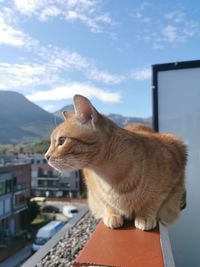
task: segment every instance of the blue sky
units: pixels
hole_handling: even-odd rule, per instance
[[[10,90],[20,92],[32,101],[51,112],[55,111],[65,105],[72,103],[72,96],[77,93],[82,94],[91,99],[98,110],[106,114],[111,113],[116,113],[129,116],[142,117],[151,117],[151,65],[155,64],[200,59],[200,2],[196,0],[184,1],[173,0],[163,1],[156,0],[152,1],[132,0],[121,1],[113,0],[6,0],[0,0],[0,90]]]

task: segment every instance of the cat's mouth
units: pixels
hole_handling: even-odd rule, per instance
[[[78,168],[74,166],[65,160],[60,159],[56,158],[51,158],[48,160],[48,164],[59,172],[70,171],[78,170],[76,169]]]

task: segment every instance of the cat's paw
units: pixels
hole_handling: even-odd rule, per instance
[[[106,226],[110,228],[119,228],[123,226],[124,220],[122,216],[120,215],[109,215],[111,216],[107,216],[103,218],[103,221]]]
[[[145,230],[150,230],[155,228],[157,224],[157,220],[155,218],[151,218],[139,217],[139,216],[135,218],[135,226],[136,228],[144,231]]]

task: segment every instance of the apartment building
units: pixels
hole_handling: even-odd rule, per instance
[[[24,229],[26,221],[25,216],[27,208],[27,199],[30,198],[31,188],[31,164],[19,164],[17,165],[0,166],[0,239],[2,239],[6,236],[13,236],[15,235]]]
[[[81,171],[66,172],[61,174],[47,164],[46,160],[44,159],[43,155],[35,155],[30,160],[31,164],[32,174],[31,185],[32,191],[32,195],[36,196],[53,197],[61,197],[80,198],[84,190],[83,180],[81,175]]]
[[[30,155],[22,154],[18,154],[17,157],[12,156],[2,157],[0,155],[0,165],[2,162],[2,166],[10,165],[15,164],[16,167],[19,164],[30,164],[31,168],[31,196],[57,197],[61,197],[78,198],[82,196],[85,192],[85,188],[82,176],[80,170],[71,172],[66,172],[61,174],[47,164],[43,154],[36,154]]]

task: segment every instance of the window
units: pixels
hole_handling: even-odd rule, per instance
[[[36,178],[38,176],[38,172],[37,169],[33,169],[32,172],[32,177]]]
[[[4,214],[4,201],[2,199],[0,202],[0,216]]]
[[[0,183],[0,195],[2,195],[6,193],[5,190],[5,181],[1,182]]]
[[[50,170],[48,172],[48,177],[53,177],[53,172],[54,171]]]
[[[12,180],[6,180],[6,182],[5,189],[6,193],[10,193],[12,190]]]
[[[12,199],[8,198],[7,199],[6,198],[4,202],[5,208],[5,213],[9,213],[11,210],[11,200]]]
[[[75,171],[75,178],[79,178],[79,171]]]
[[[51,181],[48,181],[47,186],[52,187],[54,185],[53,181],[49,180]]]
[[[66,185],[66,188],[70,188],[71,184],[70,186],[70,183],[66,183],[65,187]]]
[[[45,180],[39,180],[38,182],[38,186],[44,187],[47,186],[47,181]]]
[[[58,181],[53,181],[53,186],[58,186]]]
[[[14,177],[13,180],[13,182],[14,188],[17,184],[17,177]]]

